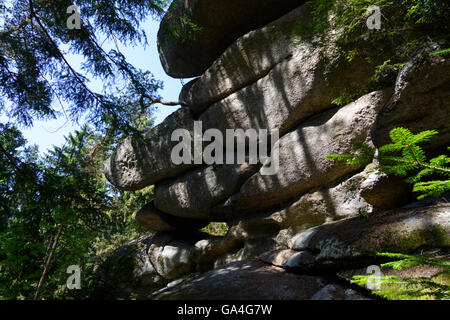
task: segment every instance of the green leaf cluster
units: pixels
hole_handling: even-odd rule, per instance
[[[414,185],[413,191],[421,194],[417,199],[422,199],[429,196],[438,197],[446,192],[450,190],[450,157],[444,154],[428,160],[421,144],[428,142],[439,132],[432,130],[428,130],[415,134],[405,128],[400,127],[391,130],[390,135],[392,143],[379,148],[376,158],[380,164],[379,168],[383,173],[405,177],[407,182]],[[374,150],[365,143],[355,145],[356,152],[349,154],[337,154],[325,156],[329,159],[344,161],[349,165],[363,166],[369,164],[375,156]]]
[[[104,133],[108,130],[117,129],[117,134],[133,132],[133,120],[136,116],[148,113],[139,102],[145,97],[159,98],[156,91],[162,87],[162,82],[155,79],[151,72],[139,69],[130,63],[120,50],[119,44],[128,45],[147,45],[147,35],[141,28],[142,22],[151,16],[158,17],[162,15],[167,5],[168,0],[138,0],[122,1],[98,0],[94,2],[82,0],[76,2],[81,14],[81,29],[70,30],[67,26],[67,8],[75,3],[70,0],[49,1],[45,0],[13,0],[0,2],[2,17],[0,24],[0,114],[8,117],[19,127],[28,127],[33,125],[34,121],[53,119],[64,116],[69,120],[75,122],[83,119]],[[95,90],[88,81],[93,79],[100,79],[103,85],[103,89]],[[108,42],[116,45],[109,49],[103,43]],[[73,63],[75,56],[82,62]]]
[[[59,228],[64,224],[64,229],[55,251],[54,259],[50,265],[49,274],[40,291],[40,297],[47,299],[77,299],[89,297],[91,288],[95,286],[94,275],[97,268],[108,254],[146,231],[139,227],[132,215],[153,199],[153,189],[150,187],[137,192],[123,192],[116,189],[107,182],[103,174],[103,164],[110,151],[118,141],[116,137],[103,138],[90,128],[85,126],[67,137],[64,146],[55,147],[46,154],[40,155],[36,147],[26,145],[26,141],[18,129],[10,124],[0,124],[0,299],[32,299],[54,240]],[[82,269],[82,290],[70,290],[66,289],[67,269],[71,265],[79,265]]]
[[[419,277],[413,278],[409,277],[387,276],[360,275],[354,276],[351,282],[363,286],[367,286],[375,281],[379,281],[381,289],[373,293],[384,298],[395,300],[410,300],[423,299],[446,300],[450,299],[450,261],[444,257],[436,257],[428,255],[411,255],[395,253],[378,253],[379,256],[396,260],[394,261],[385,263],[380,266],[384,268],[391,268],[397,270],[421,266],[437,267],[439,271],[431,277]]]

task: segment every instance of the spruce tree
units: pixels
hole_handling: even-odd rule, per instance
[[[73,122],[83,117],[98,129],[104,130],[113,128],[118,130],[116,134],[133,132],[132,119],[137,115],[145,113],[148,106],[158,100],[157,90],[163,85],[148,71],[143,71],[131,65],[117,47],[107,52],[101,47],[104,41],[118,42],[128,45],[146,45],[146,33],[140,29],[142,21],[151,16],[157,17],[163,14],[167,0],[132,0],[126,1],[112,0],[89,1],[81,0],[76,2],[79,9],[81,20],[80,29],[69,28],[71,12],[67,9],[75,4],[70,0],[14,0],[0,2],[0,9],[2,18],[0,28],[0,112],[7,115],[19,126],[32,126],[33,120],[57,118],[59,114],[55,107],[59,105]],[[84,59],[83,70],[76,70],[68,58],[69,54],[81,55]],[[106,88],[101,92],[95,92],[89,86],[89,78],[101,78]]]

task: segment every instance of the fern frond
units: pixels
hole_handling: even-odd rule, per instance
[[[409,160],[415,162],[419,164],[426,161],[427,160],[424,152],[419,146],[415,145],[409,145],[411,146],[406,146],[403,150],[402,154],[404,158],[404,159]]]
[[[429,196],[438,197],[450,190],[450,180],[446,180],[442,181],[439,180],[435,181],[419,182],[414,185],[413,192],[416,192],[425,193],[417,198],[419,199],[423,199]]]
[[[450,54],[450,48],[446,49],[444,49],[436,51],[430,53],[430,56],[435,56],[446,55]]]
[[[365,166],[371,162],[372,162],[375,152],[375,151],[372,147],[365,143],[358,143],[353,146],[353,150],[356,152],[352,154],[329,154],[325,156],[328,160],[329,159],[340,161],[345,161],[347,165],[349,165],[361,167]]]
[[[385,173],[405,177],[411,175],[405,181],[414,185],[414,192],[424,193],[417,199],[422,199],[428,196],[433,196],[438,197],[450,190],[450,180],[421,182],[424,178],[432,176],[440,175],[446,178],[450,177],[450,157],[446,155],[441,155],[428,161],[425,153],[419,145],[421,143],[427,142],[439,133],[434,130],[428,130],[415,134],[405,128],[399,127],[390,131],[390,136],[393,143],[380,147],[377,158],[380,164],[380,170]],[[355,153],[351,154],[333,155],[326,155],[327,158],[341,161],[345,161],[349,165],[364,166],[370,163],[373,159],[374,155],[374,151],[369,145],[362,143],[354,146]],[[446,149],[450,150],[450,146]]]
[[[434,136],[440,133],[439,132],[434,130],[426,130],[414,135],[413,136],[409,142],[409,145],[415,144],[419,144],[423,142],[427,142],[431,140],[433,136]]]
[[[379,154],[382,155],[389,154],[402,151],[404,147],[404,145],[399,143],[393,143],[395,144],[391,144],[385,145],[379,148]]]
[[[409,141],[411,141],[414,139],[414,135],[412,134],[410,130],[407,129],[402,127],[399,127],[392,130],[391,129],[390,136],[391,140],[396,144],[402,145],[405,146],[409,144]]]

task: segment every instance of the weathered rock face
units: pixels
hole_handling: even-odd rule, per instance
[[[362,198],[376,208],[381,208],[386,209],[398,207],[406,204],[412,201],[414,198],[412,194],[412,186],[406,183],[401,177],[389,176],[379,171],[374,171],[363,183],[360,188],[360,193]]]
[[[350,281],[352,275],[361,274],[368,272],[360,267],[383,263],[387,259],[376,256],[376,252],[395,252],[414,253],[418,250],[441,248],[450,248],[450,206],[446,204],[424,205],[417,203],[407,208],[381,211],[367,218],[355,217],[310,228],[292,237],[285,237],[285,244],[272,241],[284,230],[265,228],[255,221],[240,222],[237,227],[231,227],[226,237],[206,237],[200,233],[190,237],[167,233],[156,233],[152,238],[144,237],[115,253],[109,259],[108,267],[101,267],[100,287],[103,292],[99,297],[111,297],[118,290],[123,294],[137,293],[143,298],[159,296],[159,298],[206,299],[360,299],[373,298],[363,291],[356,291],[345,284],[330,282],[330,275],[335,273],[337,277]],[[423,276],[432,276],[440,270],[429,269],[409,270],[395,273],[383,269],[383,273],[401,276],[411,276],[411,272]],[[325,270],[328,277],[307,276],[302,273],[319,274]],[[200,276],[194,272],[204,272],[216,268]],[[246,290],[235,290],[235,285]],[[184,277],[173,283],[168,281]],[[115,288],[111,293],[109,287]]]
[[[253,166],[246,163],[241,165],[227,165],[211,166],[191,171],[178,178],[160,183],[155,186],[155,204],[157,208],[172,215],[194,219],[203,219],[216,220],[223,217],[213,216],[211,212],[212,207],[229,196],[238,191],[241,184],[250,176],[258,170],[258,166],[254,165]]]
[[[419,248],[428,247],[448,247],[450,243],[450,205],[438,205],[391,211],[386,211],[379,213],[368,219],[362,219],[354,218],[330,224],[326,224],[310,229],[298,234],[289,241],[290,248],[294,250],[314,252],[314,262],[305,264],[300,262],[295,267],[304,269],[319,268],[343,267],[347,264],[352,264],[369,259],[376,262],[376,252],[397,252],[412,253]]]
[[[152,237],[148,236],[143,236],[120,248],[112,253],[97,270],[95,282],[96,286],[93,291],[93,296],[99,299],[114,299],[118,297],[127,298],[132,294],[148,294],[166,286],[168,282],[162,276],[158,274],[151,262],[147,253],[149,245],[152,241]]]
[[[264,77],[278,64],[291,57],[298,46],[299,37],[293,31],[298,22],[311,20],[308,5],[303,5],[277,20],[259,29],[252,31],[238,39],[216,60],[209,67],[199,78],[193,80],[182,89],[179,99],[192,110],[197,113],[201,112],[210,105],[251,84]],[[277,77],[282,76],[279,72]]]
[[[175,216],[167,214],[158,210],[158,209],[154,207],[153,203],[149,203],[142,208],[136,215],[135,217],[139,224],[151,230],[159,232],[171,232],[188,233],[205,227],[208,223],[207,221],[199,220],[187,219],[179,218]]]
[[[273,175],[256,174],[244,183],[237,198],[230,199],[231,204],[226,203],[225,206],[244,211],[248,210],[263,209],[287,200],[315,187],[323,187],[332,183],[340,177],[358,169],[339,162],[326,159],[326,154],[346,153],[350,152],[356,143],[370,141],[370,131],[379,110],[383,107],[389,97],[389,91],[379,91],[367,95],[347,106],[340,109],[334,109],[306,122],[294,131],[282,137],[272,152],[279,153],[279,171]]]
[[[174,130],[179,129],[185,129],[192,133],[194,126],[194,121],[190,111],[182,108],[178,110],[171,115],[161,124],[147,131],[143,134],[141,139],[134,137],[130,137],[124,140],[114,152],[107,162],[104,171],[106,176],[110,182],[119,188],[125,190],[138,190],[154,183],[168,177],[173,177],[189,168],[193,166],[184,164],[176,165],[171,160],[172,148],[178,144],[178,141],[172,142],[171,137]]]
[[[359,293],[352,289],[348,288],[344,288],[340,285],[333,284],[329,284],[316,293],[310,300],[372,300],[369,298]]]
[[[276,19],[305,2],[304,0],[285,0],[281,1],[271,0],[260,1],[256,0],[249,0],[244,2],[237,0],[218,0],[214,1],[204,0],[178,0],[173,2],[161,23],[158,35],[158,47],[162,64],[166,72],[171,76],[177,78],[187,78],[201,75],[225,50],[231,44],[241,36],[252,30],[259,28]]]
[[[378,147],[390,142],[389,133],[393,128],[403,126],[414,133],[418,133],[425,130],[437,130],[440,134],[433,139],[425,147],[429,149],[441,149],[449,144],[450,138],[450,106],[448,102],[450,98],[450,59],[442,56],[430,56],[431,52],[440,48],[432,42],[416,53],[410,61],[400,72],[396,82],[394,95],[390,102],[379,116],[373,130],[374,143]]]
[[[351,152],[355,144],[364,142],[375,149],[389,142],[389,130],[402,126],[414,132],[433,129],[441,133],[429,143],[428,151],[436,153],[446,149],[450,141],[450,59],[446,56],[429,56],[439,47],[432,43],[424,45],[401,70],[391,88],[370,92],[367,85],[375,67],[389,58],[392,43],[377,44],[377,51],[365,39],[345,45],[365,54],[343,68],[339,63],[338,30],[330,30],[326,42],[303,38],[293,31],[299,21],[311,22],[310,8],[301,0],[272,1],[176,0],[162,22],[158,38],[161,60],[167,72],[174,77],[200,76],[184,86],[180,95],[182,107],[161,124],[143,133],[142,139],[128,138],[115,151],[106,165],[105,174],[114,185],[123,190],[136,190],[154,184],[154,200],[135,215],[140,224],[157,233],[133,257],[134,285],[127,280],[121,287],[130,292],[137,288],[146,294],[160,289],[161,298],[212,299],[226,298],[239,299],[366,299],[366,293],[319,276],[306,276],[305,272],[338,276],[365,266],[382,262],[375,252],[397,252],[414,253],[425,248],[449,248],[449,205],[430,202],[411,205],[411,187],[402,180],[380,174],[376,162],[365,166],[349,166],[342,162],[327,159],[325,155]],[[172,150],[180,141],[170,141],[175,129],[182,129],[194,139],[194,121],[201,121],[201,134],[210,129],[225,135],[228,130],[267,129],[268,141],[268,155],[256,164],[213,164],[207,163],[176,164],[171,160]],[[219,237],[197,231],[211,221],[227,221],[229,228],[227,234]],[[359,98],[343,106],[332,104],[336,97],[348,96]],[[250,148],[247,144],[244,159],[249,162]],[[169,33],[177,33],[188,38],[172,38]],[[192,281],[198,272],[208,272]],[[275,171],[267,170],[275,164]],[[203,29],[196,31],[194,24]]]
[[[283,269],[273,266],[269,266],[263,263],[255,261],[243,261],[230,264],[204,274],[199,278],[166,291],[159,295],[159,299],[214,300],[294,300],[308,300],[328,282],[322,277],[288,274]]]
[[[380,258],[376,256],[376,252],[395,252],[414,253],[417,249],[434,248],[444,248],[450,245],[450,205],[436,205],[391,211],[386,210],[364,219],[355,217],[332,223],[325,224],[302,231],[287,241],[288,249],[275,250],[261,255],[259,259],[268,263],[291,270],[314,271],[319,271],[323,269],[332,269],[337,270],[350,266],[358,266],[369,262],[380,262]]]

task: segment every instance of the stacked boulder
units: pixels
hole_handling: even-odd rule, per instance
[[[185,274],[197,271],[203,272],[231,262],[254,258],[267,253],[263,261],[299,269],[317,265],[317,253],[335,258],[333,249],[352,250],[324,238],[310,243],[312,251],[296,252],[305,237],[298,232],[312,233],[313,228],[336,221],[402,205],[410,200],[410,190],[401,182],[376,178],[374,163],[366,167],[351,166],[325,158],[326,154],[349,153],[357,142],[378,147],[388,142],[389,132],[393,127],[404,126],[415,132],[434,129],[441,133],[431,146],[435,149],[447,145],[450,140],[450,58],[428,55],[439,47],[429,43],[401,70],[394,87],[366,93],[347,105],[337,106],[332,103],[337,90],[344,92],[348,83],[367,82],[374,67],[385,61],[379,52],[333,75],[328,72],[337,57],[334,32],[330,33],[327,44],[306,40],[294,31],[299,21],[308,22],[312,20],[309,6],[298,0],[276,1],[252,1],[194,0],[174,1],[162,22],[158,38],[161,61],[167,73],[174,77],[197,77],[183,87],[179,97],[182,107],[160,124],[144,132],[141,139],[126,138],[116,149],[105,165],[105,175],[112,184],[123,190],[137,190],[154,184],[154,201],[143,208],[135,217],[140,224],[157,233],[153,236],[147,249],[154,279],[163,279],[161,286]],[[279,155],[279,169],[272,175],[264,174],[270,162],[233,164],[199,164],[191,153],[185,163],[174,163],[171,152],[180,141],[172,141],[173,131],[183,128],[194,141],[196,121],[201,121],[202,133],[212,129],[226,136],[227,129],[266,130],[271,138],[279,134],[279,140],[269,144],[271,154]],[[227,221],[229,229],[225,236],[213,237],[198,231],[209,222]],[[397,198],[389,195],[390,188],[396,189]],[[386,47],[386,54],[393,48]]]

